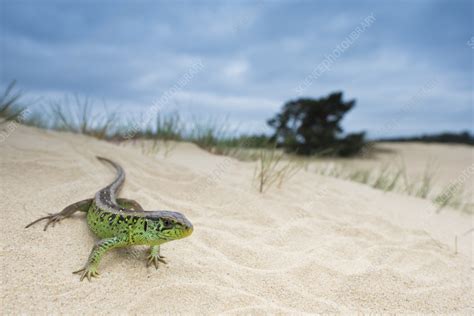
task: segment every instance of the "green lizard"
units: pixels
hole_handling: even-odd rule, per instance
[[[125,173],[122,167],[108,158],[96,157],[100,160],[111,164],[117,171],[117,178],[109,185],[97,192],[94,198],[80,201],[68,206],[60,212],[39,218],[26,226],[25,229],[42,220],[47,220],[44,230],[51,224],[53,225],[78,211],[87,212],[87,223],[91,230],[101,239],[93,247],[88,260],[84,268],[73,273],[81,273],[81,282],[86,276],[90,282],[91,277],[98,277],[98,267],[102,257],[106,252],[114,248],[136,245],[147,245],[152,246],[148,258],[148,266],[152,264],[158,269],[159,262],[167,263],[160,254],[160,245],[166,242],[187,237],[193,232],[193,226],[187,218],[181,213],[168,211],[144,211],[140,204],[134,200],[116,198],[125,180]]]

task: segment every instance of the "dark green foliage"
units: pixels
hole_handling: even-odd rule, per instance
[[[471,135],[468,131],[464,131],[459,133],[451,133],[449,132],[437,134],[426,135],[411,137],[403,137],[395,138],[381,139],[378,141],[397,142],[412,142],[414,141],[430,143],[452,143],[461,144],[474,145],[474,135]]]
[[[269,147],[267,148],[275,147],[269,136],[262,134],[259,135],[242,135],[238,137],[231,138],[223,141],[225,145],[230,147],[253,148],[264,148]]]
[[[337,141],[336,149],[335,154],[342,157],[348,157],[353,156],[359,154],[361,150],[365,145],[365,131],[360,133],[355,133],[349,134],[345,137]]]
[[[273,138],[277,143],[287,151],[303,155],[324,154],[328,154],[342,156],[350,156],[359,153],[364,145],[364,133],[351,134],[343,138],[340,136],[343,132],[340,123],[346,113],[353,108],[355,104],[355,100],[344,102],[342,92],[337,92],[319,99],[302,98],[294,101],[287,102],[283,107],[282,111],[273,118],[268,121],[268,124],[274,128],[275,132]]]

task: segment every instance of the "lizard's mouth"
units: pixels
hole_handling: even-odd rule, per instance
[[[191,225],[186,227],[183,232],[183,237],[186,237],[192,234],[193,230],[193,228],[192,223]]]
[[[193,230],[193,226],[191,222],[188,219],[184,218],[183,233],[183,238],[188,236],[192,234]]]

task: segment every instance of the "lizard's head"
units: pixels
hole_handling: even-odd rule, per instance
[[[149,228],[155,230],[154,234],[158,239],[167,241],[179,239],[184,238],[192,234],[193,230],[193,226],[189,220],[182,214],[177,212],[165,211],[152,212],[154,213],[147,218],[153,220],[153,226]]]

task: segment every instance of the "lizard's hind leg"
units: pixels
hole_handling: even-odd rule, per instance
[[[44,228],[45,232],[50,224],[54,225],[58,222],[65,218],[69,217],[78,211],[87,212],[89,209],[94,199],[87,199],[75,203],[68,206],[58,213],[48,215],[40,218],[28,224],[25,228],[27,228],[43,220],[48,220]]]

